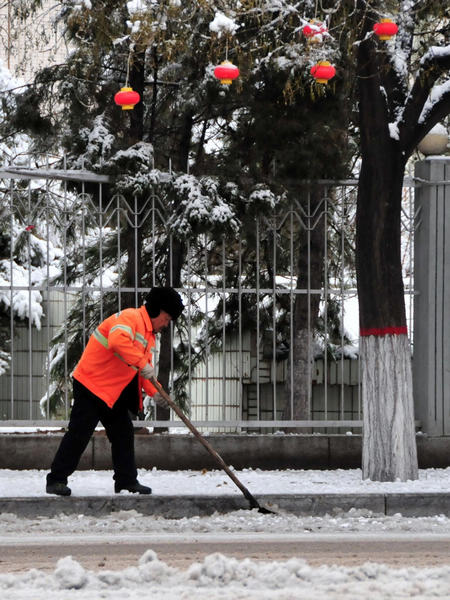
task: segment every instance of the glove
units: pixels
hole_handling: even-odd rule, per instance
[[[146,379],[156,378],[155,370],[154,369],[150,363],[148,363],[141,369],[140,373],[143,378]]]
[[[158,392],[152,397],[156,405],[158,405],[163,408],[167,408],[170,406],[169,405],[165,398]]]

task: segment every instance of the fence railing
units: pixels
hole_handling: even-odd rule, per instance
[[[354,223],[356,207],[356,181],[309,183],[293,202],[276,204],[274,209],[220,235],[204,231],[199,235],[177,236],[170,207],[170,184],[174,174],[160,175],[153,193],[143,198],[109,195],[108,177],[85,171],[13,168],[0,169],[1,221],[0,291],[2,350],[0,357],[0,426],[61,426],[67,423],[71,398],[70,373],[97,321],[126,306],[138,306],[151,287],[163,284],[174,285],[182,294],[186,309],[179,328],[171,330],[170,379],[173,395],[184,399],[196,426],[224,431],[299,430],[335,431],[359,429],[362,424],[358,356],[358,319],[354,256]],[[402,246],[410,330],[412,334],[413,254],[414,213],[413,186],[405,185]],[[141,426],[183,427],[178,419],[160,420],[150,405]]]

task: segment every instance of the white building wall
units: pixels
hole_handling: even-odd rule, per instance
[[[41,9],[23,21],[14,15],[14,0],[7,0],[3,2],[0,1],[0,58],[5,66],[9,69],[14,76],[20,79],[25,83],[29,83],[33,78],[36,71],[42,68],[63,62],[68,52],[67,48],[62,35],[62,25],[55,22],[61,7],[59,3],[49,0],[43,0]]]

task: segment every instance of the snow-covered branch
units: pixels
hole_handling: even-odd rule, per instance
[[[434,85],[445,73],[450,71],[450,46],[442,47],[432,46],[422,58],[414,83],[406,103],[401,124],[404,134],[402,146],[408,154],[429,130],[441,120],[450,113],[450,78],[438,85]]]

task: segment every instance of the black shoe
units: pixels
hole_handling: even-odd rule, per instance
[[[59,482],[55,482],[51,483],[47,483],[46,488],[46,493],[50,494],[54,494],[64,496],[70,496],[71,494],[71,490],[65,483]]]
[[[116,482],[114,486],[115,493],[119,493],[123,490],[133,493],[143,494],[147,494],[147,495],[152,493],[152,488],[143,485],[138,482],[132,484],[124,485]]]

